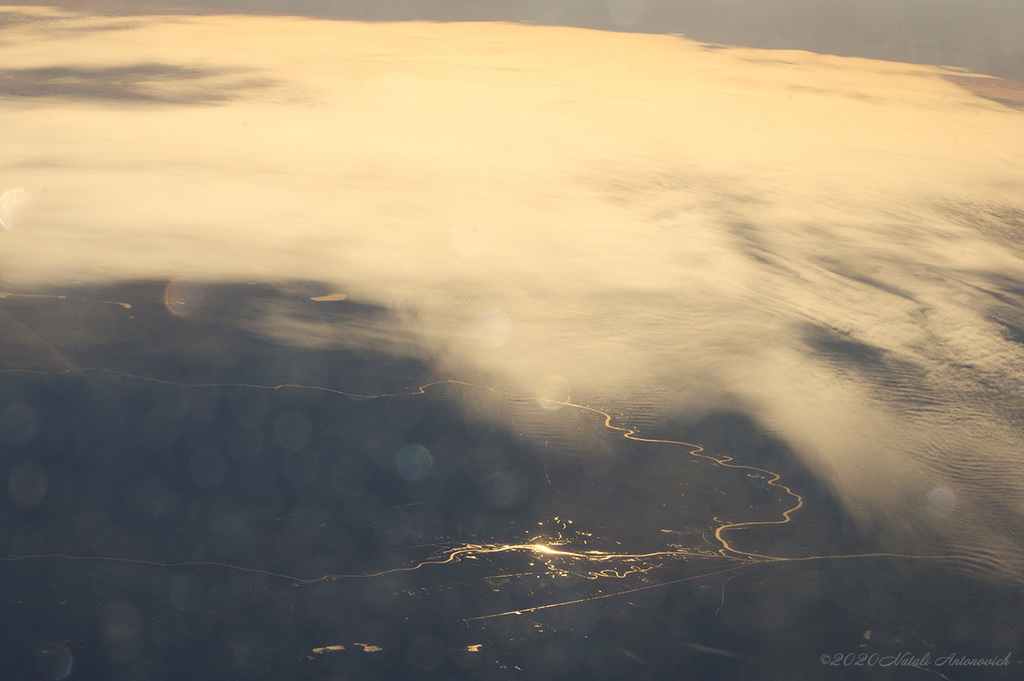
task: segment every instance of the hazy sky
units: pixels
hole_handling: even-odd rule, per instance
[[[362,23],[263,17],[81,17],[50,10],[4,10],[0,67],[0,192],[22,189],[0,242],[0,277],[5,288],[23,291],[141,278],[248,281],[318,280],[359,299],[402,310],[406,321],[390,338],[412,337],[527,390],[557,373],[578,393],[600,396],[624,411],[657,409],[684,420],[718,408],[741,410],[786,441],[862,522],[905,536],[939,534],[946,546],[1010,574],[1021,565],[1024,351],[1012,335],[1023,333],[1024,259],[1018,230],[1024,225],[1024,113],[975,96],[945,79],[939,68],[795,52],[709,48],[679,37],[501,24]],[[252,326],[280,341],[335,346],[381,342],[381,329],[327,328],[266,309]]]
[[[195,0],[180,4],[240,12],[292,14],[359,20],[508,21],[637,32],[682,34],[694,40],[763,48],[802,49],[821,53],[963,67],[982,73],[1024,80],[1024,4],[1016,0]],[[152,3],[106,0],[64,0],[63,5],[75,8],[91,8],[106,14],[124,7],[157,6]]]

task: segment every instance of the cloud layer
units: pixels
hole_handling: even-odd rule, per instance
[[[932,540],[982,570],[1019,572],[1024,521],[1024,369],[1024,264],[1020,236],[1024,221],[1024,114],[956,87],[943,69],[798,52],[714,48],[678,38],[498,24],[364,24],[288,18],[151,16],[110,19],[25,9],[5,32],[0,54],[9,83],[0,85],[0,125],[6,131],[0,190],[20,188],[32,195],[32,212],[4,234],[0,263],[5,286],[29,289],[141,278],[248,281],[320,280],[351,297],[403,311],[402,330],[330,328],[269,310],[256,325],[279,341],[343,345],[414,341],[526,388],[561,376],[573,390],[636,412],[685,419],[689,410],[740,409],[785,441],[838,495],[852,515],[895,541]],[[132,77],[90,88],[88,74],[128,74]]]

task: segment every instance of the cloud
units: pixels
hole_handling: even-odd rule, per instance
[[[274,87],[236,90],[219,107],[192,107],[183,99],[160,107],[116,108],[94,98],[16,99],[0,116],[11,143],[0,173],[39,198],[30,223],[5,235],[1,264],[7,281],[25,287],[142,278],[244,281],[313,280],[394,312],[385,326],[344,326],[344,321],[274,309],[252,323],[281,342],[419,344],[516,385],[534,386],[557,374],[571,390],[633,413],[693,407],[740,410],[788,444],[837,495],[850,514],[897,546],[933,542],[985,570],[1019,575],[1024,497],[1022,452],[1024,262],[1019,244],[1024,120],[1020,112],[972,95],[935,68],[787,51],[708,48],[681,38],[493,24],[362,24],[277,18],[201,17],[73,38],[85,57],[75,73],[109,73],[129,58],[155,64],[197,64],[262,73]],[[47,60],[67,39],[55,34],[35,51],[0,45],[0,59],[11,73],[55,73]]]

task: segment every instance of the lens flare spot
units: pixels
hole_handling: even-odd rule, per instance
[[[54,643],[35,651],[36,661],[36,667],[40,675],[49,681],[62,681],[70,676],[73,669],[73,655],[66,645],[62,643]]]
[[[508,317],[500,309],[493,309],[478,316],[474,321],[471,331],[472,336],[477,342],[482,347],[495,349],[504,345],[510,335],[511,325]]]
[[[8,492],[15,503],[19,506],[29,508],[36,506],[47,493],[49,486],[49,481],[46,473],[32,462],[25,462],[13,470],[8,480]]]
[[[950,487],[940,487],[930,491],[926,498],[926,505],[929,512],[933,515],[941,518],[945,518],[952,514],[957,505],[957,495]]]
[[[495,509],[513,508],[521,504],[526,496],[526,488],[525,481],[520,476],[499,471],[488,476],[480,482],[480,493],[481,499],[486,506]]]
[[[27,212],[32,200],[30,193],[23,189],[18,188],[5,191],[0,197],[0,225],[5,229],[10,229],[20,222],[24,220]]]
[[[144,642],[142,627],[143,618],[135,606],[127,602],[115,602],[108,607],[102,619],[100,630],[106,655],[116,661],[123,663],[138,657],[142,649]]]
[[[398,472],[406,481],[417,482],[429,476],[433,467],[433,459],[428,449],[421,445],[413,445],[402,448],[396,456],[396,465]]]
[[[185,280],[173,280],[165,287],[164,302],[169,311],[178,316],[188,317],[194,314],[203,307],[205,300],[205,290],[201,285]]]
[[[540,407],[544,409],[554,411],[563,407],[570,400],[570,389],[569,382],[564,377],[554,374],[549,374],[541,379],[535,389],[535,397]]]

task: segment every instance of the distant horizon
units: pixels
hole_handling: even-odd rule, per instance
[[[608,0],[586,4],[578,0],[490,0],[482,3],[465,0],[298,0],[204,0],[182,3],[162,3],[143,0],[14,0],[9,6],[53,6],[75,11],[121,14],[233,13],[296,16],[362,21],[430,21],[453,22],[484,21],[572,27],[621,32],[678,35],[700,42],[765,49],[791,49],[831,55],[960,68],[979,74],[1024,81],[1024,3],[994,0],[985,3],[948,0],[940,3],[821,0],[772,0],[755,3],[739,0],[681,5],[660,0]]]

